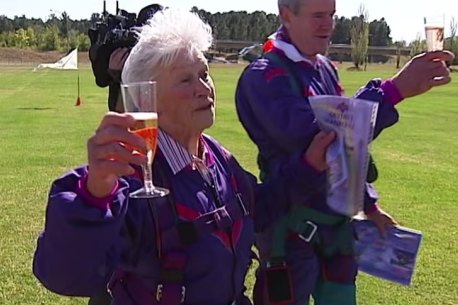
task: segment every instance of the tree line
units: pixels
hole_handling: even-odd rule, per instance
[[[91,43],[87,34],[90,27],[94,27],[97,22],[103,21],[103,14],[97,13],[92,13],[89,19],[73,20],[68,13],[64,12],[59,16],[51,13],[46,21],[39,18],[28,18],[24,15],[11,18],[0,14],[0,47],[6,47],[27,48],[46,51],[53,50],[66,51],[77,46],[82,51],[87,51]],[[414,54],[424,50],[424,42],[419,37],[410,43],[403,41],[393,41],[391,34],[391,29],[385,18],[369,21],[367,12],[362,6],[356,15],[349,18],[342,16],[335,16],[335,29],[331,41],[335,44],[351,44],[354,50],[351,57],[354,63],[362,63],[367,56],[367,46],[408,46],[412,48]],[[257,11],[250,13],[243,11],[232,11],[221,13],[211,13],[194,6],[191,10],[197,13],[212,26],[215,38],[220,40],[263,41],[279,27],[279,20],[277,14],[268,14],[263,11]],[[455,20],[450,26],[452,36],[445,42],[453,49],[458,48],[458,44],[454,46],[454,38],[457,26]],[[360,54],[355,56],[355,52]]]
[[[82,50],[87,50],[90,43],[87,33],[89,28],[102,20],[102,14],[93,13],[89,19],[74,20],[64,11],[60,16],[53,14],[45,21],[39,18],[28,18],[24,15],[11,18],[0,14],[0,47],[7,47],[28,48],[40,50],[64,50],[78,46]],[[233,11],[221,13],[211,13],[193,6],[191,10],[197,13],[213,27],[215,39],[226,40],[255,41],[262,42],[279,27],[278,15],[274,14],[268,14],[263,11],[257,11],[250,13],[243,11]],[[384,18],[380,20],[375,20],[370,23],[369,34],[369,45],[378,45],[385,46],[393,44],[390,34],[390,29]],[[350,26],[355,17],[349,18],[335,16],[336,28],[332,39],[332,43],[339,43],[350,44]]]
[[[96,20],[87,19],[77,20],[72,20],[66,12],[63,12],[60,17],[52,13],[45,22],[40,18],[28,18],[24,15],[10,18],[0,14],[0,47],[7,47],[26,48],[47,51],[55,50],[66,51],[77,46],[82,50],[88,50],[90,43],[87,33],[88,30]],[[97,14],[94,14],[98,18]]]

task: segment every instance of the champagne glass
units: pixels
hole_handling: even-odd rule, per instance
[[[443,50],[444,46],[444,16],[428,16],[424,18],[425,33],[426,41],[427,51],[438,51]]]
[[[121,84],[121,90],[125,111],[134,117],[136,121],[135,126],[129,130],[142,137],[147,142],[147,163],[142,166],[144,184],[142,188],[130,194],[130,198],[152,198],[165,196],[169,193],[168,189],[157,187],[153,185],[152,170],[152,165],[157,145],[158,133],[158,115],[156,109],[156,82],[150,81],[138,82]]]

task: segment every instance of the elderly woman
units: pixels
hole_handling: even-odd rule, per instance
[[[202,133],[214,123],[215,91],[204,54],[212,43],[211,28],[192,13],[168,9],[155,15],[140,32],[138,41],[126,62],[122,77],[124,82],[155,80],[158,84],[159,144],[153,167],[155,183],[170,188],[171,194],[164,198],[150,200],[129,198],[128,194],[141,187],[139,165],[145,163],[146,157],[125,148],[134,147],[139,151],[145,151],[145,142],[138,136],[128,131],[136,124],[134,118],[128,114],[106,113],[87,146],[88,165],[73,170],[55,181],[51,188],[47,210],[45,230],[39,238],[34,260],[34,273],[44,286],[57,293],[72,296],[92,296],[108,288],[112,295],[114,304],[221,305],[250,303],[244,292],[244,281],[252,256],[251,250],[255,229],[262,229],[289,208],[280,204],[285,196],[304,198],[313,193],[317,182],[313,178],[326,168],[325,151],[335,135],[319,133],[307,152],[299,152],[282,168],[278,168],[273,178],[261,185],[257,185],[255,177],[243,170],[232,155],[215,140]],[[291,192],[299,184],[303,185],[301,191]]]

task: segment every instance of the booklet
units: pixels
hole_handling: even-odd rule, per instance
[[[404,227],[398,226],[387,228],[387,237],[383,238],[374,224],[369,220],[358,218],[354,218],[353,224],[355,231],[355,252],[359,270],[368,274],[403,285],[409,285],[411,284],[422,239],[422,232]]]
[[[320,128],[325,131],[334,131],[337,139],[328,148],[326,157],[329,168],[327,172],[327,203],[335,212],[352,217],[363,209],[365,188],[369,158],[369,145],[372,140],[378,106],[377,102],[339,96],[331,96],[324,95],[310,97],[309,100]]]

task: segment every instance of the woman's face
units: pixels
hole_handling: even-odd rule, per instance
[[[192,57],[182,55],[173,64],[163,69],[156,79],[158,88],[158,104],[159,126],[169,133],[176,132],[174,133],[196,135],[201,133],[207,128],[211,127],[214,122],[215,112],[215,91],[213,83],[209,75],[209,69],[207,61],[203,55]]]

